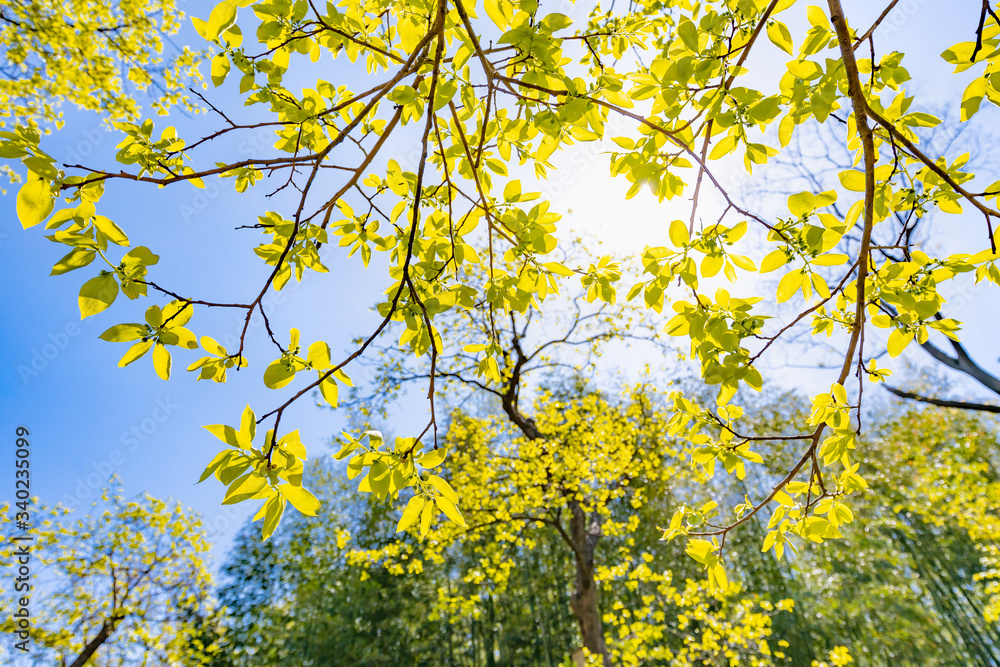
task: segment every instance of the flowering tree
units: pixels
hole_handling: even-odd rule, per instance
[[[35,563],[37,584],[22,594],[32,599],[30,636],[33,652],[59,664],[81,667],[97,655],[101,665],[145,664],[152,660],[162,664],[206,664],[213,653],[213,646],[199,645],[197,630],[210,614],[211,578],[204,558],[209,547],[200,519],[185,508],[146,496],[131,500],[124,499],[119,490],[105,491],[91,515],[74,520],[69,511],[60,507],[36,510],[36,516],[49,516],[27,534],[31,560]],[[4,564],[13,569],[18,565],[13,553],[26,542],[7,539],[4,545]],[[13,624],[13,616],[5,612],[5,623]],[[10,525],[4,533],[14,537]],[[6,510],[1,515],[10,523]]]

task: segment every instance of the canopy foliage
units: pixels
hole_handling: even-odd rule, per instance
[[[675,441],[692,479],[707,488],[717,469],[742,481],[749,470],[779,471],[770,487],[704,505],[681,504],[659,524],[665,539],[681,539],[716,593],[726,588],[726,543],[767,515],[761,547],[779,558],[789,550],[843,536],[881,469],[863,469],[864,389],[892,373],[881,363],[938,334],[958,342],[960,322],[941,313],[949,289],[963,281],[1000,284],[996,223],[1000,180],[971,170],[967,155],[937,155],[920,138],[941,121],[908,91],[912,74],[881,29],[895,1],[868,28],[851,21],[839,0],[816,6],[790,0],[649,0],[566,15],[536,0],[352,0],[324,6],[304,0],[225,0],[192,26],[216,50],[210,66],[218,128],[193,137],[134,115],[134,106],[112,94],[101,104],[121,136],[115,165],[67,165],[29,122],[0,133],[0,155],[27,172],[15,205],[24,228],[41,225],[69,252],[53,266],[54,275],[80,271],[79,309],[83,319],[108,311],[118,298],[151,300],[143,321],[112,324],[101,338],[127,345],[120,367],[144,359],[166,381],[175,355],[201,348],[187,369],[217,383],[248,364],[276,394],[273,402],[206,428],[226,445],[204,470],[226,486],[225,503],[259,501],[264,539],[275,531],[288,504],[311,516],[321,508],[303,478],[307,450],[283,416],[293,403],[316,393],[335,408],[360,360],[398,333],[396,348],[425,362],[429,416],[425,428],[388,443],[375,431],[348,432],[338,455],[372,495],[395,502],[412,488],[402,523],[426,538],[438,513],[452,522],[441,531],[466,529],[496,474],[541,475],[547,437],[504,409],[524,438],[512,446],[528,468],[513,466],[476,437],[442,438],[438,363],[464,354],[483,387],[518,387],[520,355],[503,332],[531,311],[545,312],[558,293],[580,289],[589,303],[630,303],[650,316],[667,312],[666,333],[679,339],[710,392],[674,391],[652,434],[637,426],[643,408],[596,423],[595,429],[642,431],[640,441]],[[253,251],[265,266],[266,279],[245,293],[219,297],[213,284],[197,294],[180,291],[156,275],[159,256],[100,211],[108,183],[145,189],[201,187],[214,178],[230,181],[236,193],[267,192],[271,205],[243,227],[263,235]],[[565,224],[543,191],[561,159],[589,141],[607,150],[610,175],[628,182],[627,198],[650,192],[659,201],[690,199],[690,213],[663,225],[662,240],[642,251],[637,272],[611,254],[568,261]],[[272,331],[264,296],[295,281],[327,279],[331,261],[363,269],[384,287],[377,325],[356,341],[301,340],[298,327],[285,336]],[[752,211],[732,186],[734,167],[754,175],[810,124],[831,125],[853,163],[838,173],[838,186],[793,193],[775,215]],[[799,333],[836,344],[840,355],[828,388],[810,397],[810,407],[777,432],[754,420],[745,407],[774,380],[764,373],[768,355]],[[578,456],[559,460],[554,479],[592,478],[596,487],[556,498],[517,497],[532,508],[576,502],[592,513],[618,501],[614,481],[646,474],[654,484],[673,474],[663,452],[629,458],[644,448],[596,452],[580,439]],[[1000,19],[986,0],[979,15],[968,16],[970,42],[939,45],[965,91],[957,105],[962,123],[1000,103]],[[957,253],[919,246],[906,231],[930,211],[976,215],[977,233],[955,239]],[[210,153],[222,139],[263,129],[275,133],[270,154],[240,159]],[[241,333],[231,350],[188,324],[207,308],[231,314]],[[269,358],[249,359],[244,340],[253,320],[262,321],[274,346]],[[466,312],[486,325],[471,342],[447,336],[442,321]],[[462,456],[479,451],[483,478],[462,477]],[[140,66],[160,44],[136,40]],[[454,486],[430,470],[443,464],[461,484]],[[52,93],[73,100],[83,81]],[[781,52],[785,69],[759,66]],[[33,47],[38,58],[58,58],[42,43]],[[608,656],[594,634],[587,647]],[[248,108],[233,121],[235,101]],[[33,113],[51,116],[45,101]],[[764,291],[772,271],[780,280]]]

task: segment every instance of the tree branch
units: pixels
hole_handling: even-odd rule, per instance
[[[887,385],[882,386],[892,394],[900,398],[922,402],[941,407],[952,408],[1000,414],[1000,406],[935,398],[923,396],[915,393],[906,391]]]

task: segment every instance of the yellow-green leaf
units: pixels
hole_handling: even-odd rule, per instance
[[[401,532],[406,530],[415,523],[420,516],[426,502],[424,497],[419,495],[413,495],[403,510],[401,518],[397,525],[396,532]]]
[[[119,287],[114,275],[109,273],[95,277],[85,283],[80,290],[78,301],[82,319],[101,312],[109,307],[115,300],[119,291]]]
[[[255,471],[251,471],[233,481],[228,488],[222,504],[234,504],[250,498],[254,496],[263,489],[267,482],[267,478],[256,473]]]
[[[895,358],[907,347],[914,337],[914,333],[900,329],[895,329],[890,335],[887,342],[887,350],[890,355]]]
[[[783,276],[779,283],[776,293],[777,301],[780,303],[788,300],[798,291],[802,284],[803,280],[803,276],[800,270],[794,270]]]
[[[790,32],[785,24],[780,21],[774,20],[767,27],[767,34],[772,43],[790,55],[794,55],[792,38]]]
[[[54,205],[54,197],[48,181],[37,177],[33,173],[29,173],[27,181],[19,190],[16,200],[16,211],[23,228],[27,229],[44,221],[52,210]]]
[[[119,367],[127,366],[145,354],[153,345],[153,340],[148,340],[146,341],[137,343],[132,346],[121,359],[118,364]]]
[[[786,254],[782,249],[777,249],[766,255],[762,261],[759,269],[760,273],[767,273],[775,270],[785,265],[788,261]]]
[[[320,508],[320,501],[311,493],[302,487],[289,484],[282,484],[278,486],[279,492],[300,512],[308,516],[315,516]]]
[[[423,454],[416,462],[423,468],[433,468],[441,464],[445,458],[445,448],[440,448],[431,450]]]
[[[271,536],[276,528],[279,524],[284,510],[285,503],[285,499],[280,496],[275,495],[266,502],[264,506],[264,521],[262,529],[262,538],[265,542]]]
[[[124,232],[118,225],[108,218],[104,216],[98,215],[94,217],[94,225],[110,242],[120,246],[129,246],[129,240],[127,236]]]
[[[857,170],[847,170],[839,173],[839,178],[844,188],[848,190],[861,192],[865,191],[865,173]]]
[[[982,101],[987,91],[987,79],[980,77],[973,81],[965,90],[962,97],[961,106],[961,121],[967,121],[978,112]]]
[[[459,501],[458,495],[448,483],[447,481],[440,477],[435,475],[430,475],[427,481],[429,484],[446,498],[457,504]]]
[[[82,247],[78,247],[71,251],[57,262],[53,267],[50,275],[60,275],[68,272],[88,265],[93,261],[96,256],[96,250]]]
[[[420,533],[421,537],[425,536],[428,533],[434,513],[435,503],[431,502],[425,502],[424,506],[421,512],[420,525]]]
[[[283,358],[271,362],[265,371],[263,379],[265,385],[269,388],[274,389],[278,389],[286,385],[291,382],[295,375],[289,363]]]
[[[231,63],[226,53],[218,53],[213,59],[211,65],[211,77],[213,84],[217,87],[221,85],[225,80],[231,68]]]
[[[682,247],[690,242],[690,238],[687,226],[682,220],[675,220],[671,222],[669,230],[669,236],[672,243],[677,247]]]
[[[320,387],[321,393],[324,399],[333,407],[337,407],[339,399],[339,388],[335,379],[331,376],[326,378],[321,382]]]
[[[465,527],[466,523],[463,517],[455,504],[447,498],[439,497],[434,499],[437,505],[449,519],[460,526]]]
[[[162,343],[157,342],[153,350],[153,358],[154,368],[159,377],[164,380],[168,380],[170,376],[171,366],[171,356],[169,352]]]

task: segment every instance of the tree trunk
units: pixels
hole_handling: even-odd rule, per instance
[[[598,593],[594,573],[594,555],[601,532],[600,523],[595,519],[588,524],[586,513],[576,500],[569,504],[572,513],[570,525],[571,529],[570,534],[574,546],[576,566],[576,590],[570,599],[570,607],[577,620],[584,646],[594,654],[602,656],[605,667],[610,667],[611,663],[604,637],[598,602]]]
[[[103,622],[100,630],[94,638],[88,642],[79,656],[71,663],[70,667],[83,667],[98,649],[113,633],[121,620],[120,618],[113,618]]]
[[[568,503],[571,514],[569,539],[575,556],[576,568],[576,590],[570,600],[571,610],[577,620],[584,646],[593,654],[602,656],[604,667],[612,666],[604,638],[594,571],[594,556],[602,529],[601,522],[597,514],[589,523],[586,513],[576,499]],[[515,328],[512,343],[512,350],[517,357],[510,366],[510,375],[505,393],[500,397],[502,408],[514,425],[530,440],[544,439],[543,435],[533,419],[521,413],[518,403],[521,373],[529,359],[523,352],[520,345],[521,338]]]
[[[495,619],[494,606],[492,596],[488,595],[486,600],[487,604],[487,621],[488,627],[485,633],[486,655],[486,667],[496,667],[496,660],[495,653],[496,645],[495,626],[496,628]]]

